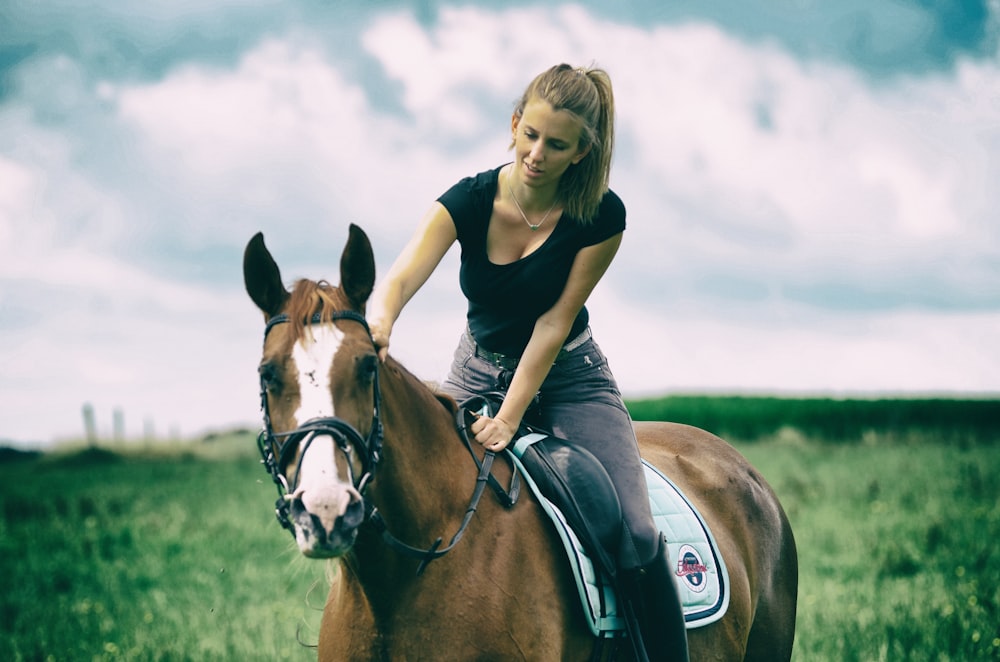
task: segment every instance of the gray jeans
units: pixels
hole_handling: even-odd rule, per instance
[[[538,406],[530,408],[524,421],[558,437],[581,445],[598,458],[611,478],[622,506],[624,521],[631,538],[632,550],[625,544],[619,562],[623,570],[647,563],[657,552],[659,534],[651,513],[647,488],[631,419],[606,358],[592,337],[569,352],[564,352],[552,367],[539,392]],[[461,338],[448,375],[441,388],[460,402],[475,395],[491,391],[506,391],[513,373],[477,356],[475,342],[467,331]]]

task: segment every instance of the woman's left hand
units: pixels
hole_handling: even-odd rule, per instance
[[[509,445],[516,431],[516,427],[513,427],[499,417],[493,418],[481,416],[471,425],[471,431],[475,436],[475,440],[487,450],[494,452],[500,452]]]

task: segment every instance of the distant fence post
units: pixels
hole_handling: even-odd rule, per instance
[[[97,435],[95,415],[93,406],[89,403],[84,403],[82,411],[84,426],[85,436],[88,444],[92,447],[96,446],[97,442]]]
[[[121,408],[115,408],[113,411],[113,438],[115,442],[122,442],[125,436],[124,427],[124,414]]]

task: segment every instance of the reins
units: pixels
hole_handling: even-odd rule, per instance
[[[373,380],[373,417],[367,439],[351,424],[336,416],[310,419],[291,431],[274,432],[270,416],[265,379],[261,376],[261,404],[264,426],[257,440],[262,462],[277,487],[279,497],[276,502],[275,513],[280,524],[295,537],[294,527],[289,519],[291,496],[295,486],[290,486],[280,470],[286,463],[288,452],[304,443],[306,449],[317,436],[330,436],[349,460],[352,449],[361,450],[362,476],[355,481],[352,466],[348,460],[350,477],[355,488],[362,497],[373,478],[382,454],[384,431],[381,419],[381,394],[377,368]],[[461,540],[471,521],[487,484],[491,486],[501,504],[508,508],[516,503],[519,493],[519,478],[516,466],[511,462],[513,471],[509,490],[503,488],[491,473],[495,453],[487,450],[482,461],[478,459],[467,435],[467,408],[461,407],[458,415],[465,423],[455,422],[458,432],[478,468],[476,484],[461,524],[445,548],[440,548],[444,538],[438,537],[429,548],[423,549],[404,543],[388,531],[385,521],[375,507],[366,508],[366,517],[381,534],[383,539],[392,549],[421,560],[416,573],[421,574],[429,562],[446,554]],[[329,320],[351,320],[361,324],[371,340],[370,329],[365,317],[353,310],[333,311]],[[264,339],[276,325],[292,321],[285,313],[269,318],[265,326]],[[308,321],[309,325],[323,323],[323,316],[317,312]],[[305,454],[304,449],[300,456],[298,470]]]
[[[520,490],[520,481],[517,467],[510,458],[509,454],[505,455],[510,462],[512,470],[510,488],[506,489],[498,482],[491,472],[496,453],[492,451],[485,451],[483,461],[479,460],[475,453],[468,435],[468,428],[472,421],[470,403],[475,401],[480,403],[480,399],[473,399],[461,406],[456,416],[456,428],[465,446],[479,469],[474,490],[460,527],[451,539],[447,547],[439,549],[443,541],[441,537],[437,538],[430,548],[424,550],[410,546],[389,534],[384,521],[376,510],[372,512],[371,519],[383,534],[384,541],[395,549],[403,553],[421,559],[417,574],[421,574],[429,562],[446,554],[460,541],[476,510],[487,485],[492,488],[499,502],[507,509],[516,504]]]

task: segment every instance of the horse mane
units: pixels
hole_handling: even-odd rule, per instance
[[[318,313],[321,323],[332,323],[333,313],[344,308],[346,304],[339,301],[346,301],[339,288],[333,286],[326,280],[314,281],[307,279],[300,279],[295,282],[290,296],[285,307],[285,312],[291,321],[294,339],[297,342],[303,339],[312,317]]]

